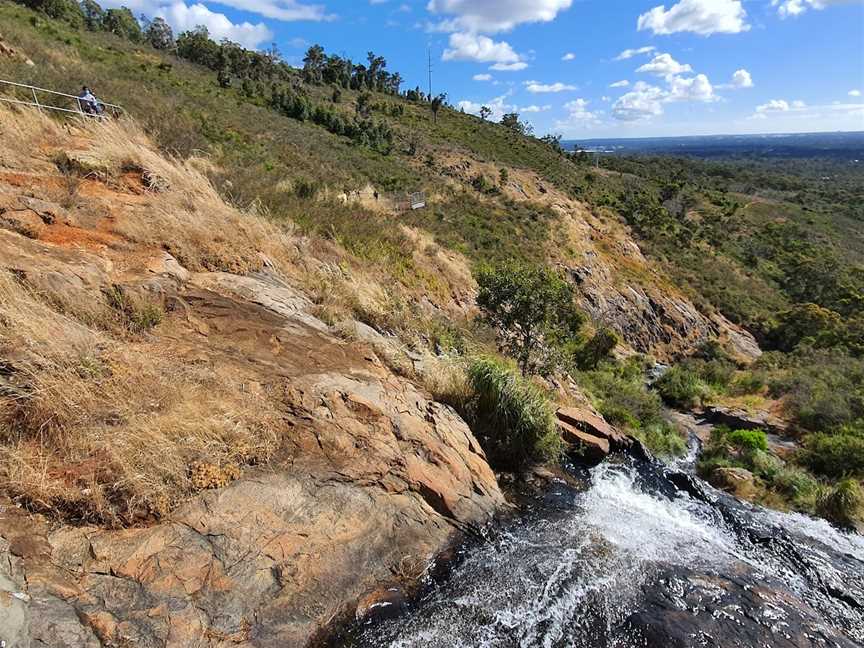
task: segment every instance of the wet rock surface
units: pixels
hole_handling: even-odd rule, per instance
[[[839,630],[826,625],[821,615],[784,586],[764,580],[758,573],[744,569],[739,575],[705,575],[680,567],[661,571],[643,587],[644,597],[641,610],[628,618],[626,624],[632,627],[634,633],[643,637],[647,645],[668,648],[689,648],[693,646],[716,646],[726,648],[751,648],[755,646],[770,646],[774,648],[811,648],[817,646],[833,646],[837,648],[851,648],[861,645],[850,639]]]
[[[431,585],[428,592],[399,618],[357,627],[348,645],[369,648],[382,645],[465,646],[584,646],[588,648],[663,648],[720,647],[847,648],[864,643],[864,540],[803,516],[766,511],[719,492],[692,475],[655,462],[626,460],[614,456],[590,471],[590,485],[572,490],[561,482],[550,487],[544,497],[536,499],[531,515],[512,524],[485,544],[469,546],[449,577]]]

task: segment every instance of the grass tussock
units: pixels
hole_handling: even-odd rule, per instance
[[[469,423],[494,467],[506,469],[518,469],[531,464],[557,460],[561,451],[561,440],[555,427],[553,407],[549,396],[535,384],[521,376],[515,367],[491,358],[481,358],[470,362],[462,374],[455,368],[438,380],[436,396],[453,405]]]
[[[267,460],[275,448],[280,422],[268,398],[247,393],[234,381],[214,374],[205,367],[179,364],[170,352],[148,343],[124,343],[57,312],[5,271],[0,274],[0,354],[3,360],[0,382],[0,488],[33,509],[57,513],[68,519],[119,525],[165,514],[177,501],[202,487],[200,465],[208,465],[228,479],[244,466]]]

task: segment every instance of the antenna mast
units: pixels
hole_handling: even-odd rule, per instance
[[[428,68],[428,98],[430,102],[432,99],[432,71],[431,50],[431,46],[427,46]]]

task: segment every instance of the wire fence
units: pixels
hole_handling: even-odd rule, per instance
[[[78,96],[50,90],[30,85],[13,82],[0,79],[0,101],[11,104],[28,106],[37,108],[40,112],[46,110],[69,114],[73,114],[87,118],[103,119],[109,117],[118,117],[124,113],[123,107],[98,100],[98,111],[95,110]]]

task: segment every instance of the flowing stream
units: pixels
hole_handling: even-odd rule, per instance
[[[826,523],[795,514],[782,514],[745,504],[719,492],[692,475],[692,455],[670,467],[623,458],[611,459],[590,471],[587,489],[572,489],[562,483],[554,485],[528,515],[507,525],[488,541],[467,546],[446,577],[431,581],[422,597],[391,618],[356,628],[346,644],[359,647],[531,647],[688,648],[697,646],[742,647],[864,646],[864,537],[840,532]]]

